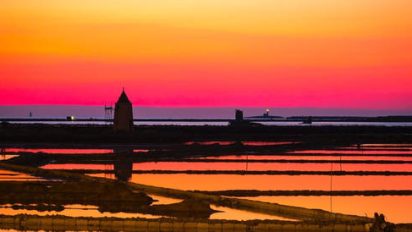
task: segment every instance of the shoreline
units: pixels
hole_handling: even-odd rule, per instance
[[[72,217],[60,216],[43,216],[21,215],[9,216],[0,214],[0,229],[7,229],[30,230],[42,230],[49,231],[62,230],[85,231],[150,231],[154,232],[169,231],[177,232],[184,231],[195,231],[244,232],[253,231],[257,232],[270,231],[321,231],[329,231],[344,232],[348,231],[357,232],[369,232],[370,223],[363,224],[346,222],[341,223],[331,222],[316,223],[312,222],[294,222],[270,220],[234,221],[230,220],[186,220],[160,219],[141,219],[137,218],[131,219],[109,218]],[[412,226],[411,224],[400,225],[399,231],[406,231],[401,228],[407,228]]]
[[[0,140],[3,143],[28,143],[79,144],[97,145],[116,144],[170,144],[181,143],[191,141],[202,141],[206,140],[221,141],[240,141],[244,140],[257,141],[298,141],[316,143],[327,145],[342,144],[377,143],[412,143],[412,127],[360,126],[263,126],[176,126],[172,125],[134,126],[134,131],[127,133],[115,133],[111,125],[62,125],[40,124],[0,124]]]

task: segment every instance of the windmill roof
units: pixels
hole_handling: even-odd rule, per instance
[[[118,99],[117,103],[131,103],[129,99],[124,90],[123,90],[119,98]]]

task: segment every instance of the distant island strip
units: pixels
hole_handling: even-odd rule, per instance
[[[266,117],[263,116],[259,117],[245,117],[243,120],[253,122],[301,122],[310,119],[314,122],[412,122],[412,116],[384,116],[370,117],[348,116],[294,116],[290,117],[270,116]],[[113,122],[113,119],[93,118],[76,118],[73,116],[69,116],[66,118],[0,118],[0,122],[64,122],[68,121],[89,122]],[[202,119],[182,118],[178,119],[156,118],[147,118],[145,119],[133,119],[134,122],[228,122],[233,121],[233,119],[215,118],[210,119],[208,118]]]
[[[304,124],[312,124],[312,122],[399,122],[412,122],[412,116],[377,116],[373,117],[355,116],[315,116],[309,115],[285,117],[280,116],[270,115],[270,110],[268,109],[261,115],[245,117],[243,111],[239,109],[235,109],[234,119],[210,118],[199,119],[187,118],[169,118],[154,118],[136,119],[133,115],[133,105],[123,87],[123,89],[114,107],[105,105],[105,118],[77,118],[73,115],[69,115],[65,118],[32,118],[32,112],[29,113],[29,117],[23,118],[19,117],[13,118],[0,118],[0,122],[4,123],[11,122],[65,122],[69,121],[86,122],[113,122],[114,128],[117,131],[129,131],[133,130],[133,122],[227,122],[233,126],[250,126],[254,122],[301,122]]]

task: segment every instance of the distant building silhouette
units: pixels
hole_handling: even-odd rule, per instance
[[[243,111],[237,109],[235,112],[235,120],[239,122],[244,120]]]
[[[264,112],[263,117],[268,118],[270,115],[269,116],[270,110],[271,109],[266,109],[265,114]]]
[[[312,120],[312,116],[307,116],[309,117],[304,118],[302,123],[305,124],[312,124],[313,118]]]
[[[285,119],[284,117],[278,116],[274,116],[270,115],[270,109],[266,109],[264,113],[261,115],[246,117],[247,119],[252,120],[263,120],[272,121]]]
[[[115,105],[114,120],[114,130],[117,131],[123,131],[127,132],[133,130],[133,114],[132,105],[123,88],[123,90],[118,100]]]
[[[251,122],[250,120],[246,119],[245,121],[244,116],[244,115],[242,110],[236,109],[235,112],[235,120],[230,120],[229,122],[229,126],[236,127],[249,127],[260,126],[260,124]]]

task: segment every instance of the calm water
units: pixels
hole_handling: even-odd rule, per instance
[[[412,176],[387,176],[383,175],[371,176],[361,176],[349,175],[341,176],[319,175],[258,175],[232,174],[137,174],[130,171],[135,170],[235,170],[239,171],[252,170],[264,171],[273,170],[338,171],[403,171],[412,172],[412,164],[378,164],[364,163],[360,164],[350,163],[290,163],[264,162],[270,160],[320,160],[333,161],[348,160],[369,161],[373,160],[392,161],[412,161],[412,144],[391,145],[383,144],[364,144],[359,151],[356,146],[343,147],[329,150],[308,150],[292,152],[288,154],[258,155],[231,155],[215,156],[196,158],[197,162],[186,161],[182,162],[173,161],[132,163],[128,160],[123,167],[116,164],[47,164],[42,168],[51,169],[64,169],[68,170],[81,169],[98,171],[91,176],[110,178],[116,178],[115,171],[119,168],[129,168],[130,182],[184,190],[216,191],[225,190],[322,190],[326,191],[337,190],[412,190]],[[371,216],[375,212],[384,213],[391,222],[412,222],[412,196],[398,196],[343,196],[269,196],[247,197],[248,199],[313,208],[318,208],[342,213]],[[222,212],[211,215],[212,219],[233,219],[238,220],[261,219],[284,219],[263,214],[259,214],[222,207],[213,206],[211,207]],[[130,217],[135,216],[150,218],[158,216],[153,215],[121,214],[102,214],[91,206],[71,206],[63,211],[62,215],[103,216]],[[86,154],[83,149],[33,149],[29,152],[46,152],[56,154]],[[36,178],[15,173],[0,172],[0,178],[19,180],[19,175],[24,179]],[[159,201],[154,204],[167,204],[179,202],[181,200],[154,196]],[[292,142],[250,142],[250,145],[260,146],[265,145],[278,145],[287,144]],[[97,149],[89,150],[89,154],[100,154],[111,153],[111,150]],[[13,214],[18,212],[6,207],[1,209],[0,212]],[[199,144],[207,145],[217,143],[217,141],[206,141]],[[222,145],[230,145],[233,141],[218,141]],[[207,162],[202,159],[217,159],[216,162]],[[28,150],[13,150],[17,153]],[[26,213],[38,214],[34,210]],[[231,162],[231,160],[241,160],[241,162]],[[260,161],[262,162],[247,162],[250,160]],[[98,173],[99,169],[103,173]]]
[[[248,211],[235,209],[221,206],[211,205],[211,208],[215,210],[220,212],[215,213],[210,216],[210,219],[232,220],[244,220],[242,221],[251,220],[275,220],[290,221],[294,221],[296,220],[276,216],[259,213],[252,212]]]
[[[402,151],[396,150],[364,150],[360,149],[362,150],[313,150],[293,151],[288,153],[293,154],[340,154],[344,155],[349,154],[358,154],[356,155],[369,154],[390,155],[412,155],[412,150],[400,150]]]
[[[186,190],[201,190],[206,191],[229,190],[326,190],[330,190],[330,176],[322,175],[300,175],[296,176],[284,175],[234,175],[192,174],[133,174],[130,181],[137,183]],[[332,186],[333,190],[412,190],[412,178],[409,176],[333,176],[333,181]],[[91,175],[101,177],[114,178],[114,175],[100,174],[95,174]]]
[[[361,160],[365,161],[372,160],[382,160],[405,161],[412,161],[412,156],[399,156],[395,157],[391,156],[365,156],[353,155],[337,156],[319,155],[303,156],[295,155],[291,156],[286,154],[278,155],[251,155],[227,155],[219,156],[197,157],[191,159],[200,160],[246,160],[256,160],[260,161],[275,160],[324,160],[329,161],[352,160],[356,160],[360,161]]]
[[[0,184],[1,186],[1,181],[45,181],[45,179],[37,177],[22,173],[12,171],[4,170],[0,169]]]
[[[207,191],[230,190],[318,190],[331,191],[331,176],[318,176],[258,175],[254,176],[248,175],[199,175],[177,174],[133,174],[131,181],[138,183],[165,187],[186,190],[200,190]],[[374,212],[384,213],[388,219],[394,222],[412,223],[412,196],[332,196],[332,211],[337,212],[363,216],[365,215],[372,216]],[[412,190],[412,179],[408,176],[332,176],[332,190]],[[322,209],[327,210],[331,209],[330,196],[262,196],[258,197],[245,197],[249,199],[312,208]],[[249,219],[257,215],[245,212],[241,214],[241,218]],[[216,214],[212,216],[222,218],[221,215]],[[113,178],[113,176],[106,176],[106,178]],[[105,175],[94,175],[103,177]]]
[[[64,118],[69,115],[73,115],[80,118],[104,118],[105,115],[103,102],[101,106],[62,105],[20,105],[0,106],[0,117],[28,117],[31,111],[34,118],[56,118]],[[140,106],[132,108],[134,115],[138,118],[233,118],[234,114],[235,108],[231,107],[149,107]],[[393,110],[349,109],[327,108],[281,108],[269,107],[271,115],[287,116],[302,115],[311,115],[334,116],[338,115],[345,116],[371,116],[394,115],[412,115],[412,109],[402,110]],[[240,109],[244,111],[245,116],[254,116],[261,115],[266,112],[267,107],[244,107]]]
[[[254,162],[250,163],[246,162],[203,162],[153,162],[133,163],[133,170],[147,171],[156,170],[187,171],[228,171],[226,170],[233,171],[406,171],[404,172],[412,171],[412,164],[350,164],[310,163],[263,163]],[[101,164],[49,164],[42,167],[46,169],[87,170],[114,170],[113,165]]]
[[[0,205],[0,214],[9,215],[27,214],[43,216],[50,215],[60,215],[74,217],[93,217],[97,218],[102,217],[133,218],[139,218],[154,219],[164,217],[157,215],[138,213],[125,213],[121,212],[117,213],[105,212],[100,212],[96,206],[90,205],[82,205],[76,204],[64,206],[64,210],[60,211],[45,211],[41,212],[36,210],[18,209],[13,209],[9,203],[5,205]],[[291,219],[258,213],[251,212],[212,205],[211,206],[212,209],[219,211],[211,215],[209,219],[246,220],[284,220],[293,221]],[[154,195],[149,195],[156,201],[152,204],[154,205],[171,204],[180,202],[183,200]]]
[[[244,197],[247,199],[297,206],[309,208],[314,208],[337,212],[354,215],[364,215],[372,217],[375,212],[384,213],[388,221],[399,223],[410,223],[412,220],[412,196],[375,196],[371,197],[357,196],[333,196],[332,198],[329,196],[261,196],[259,197]]]
[[[43,216],[50,215],[60,215],[74,217],[107,217],[130,218],[134,217],[145,218],[160,218],[161,216],[147,214],[133,213],[116,213],[102,212],[98,211],[97,207],[92,205],[65,205],[65,209],[62,211],[56,212],[58,211],[43,211],[43,212],[35,210],[17,209],[12,209],[10,205],[2,205],[0,208],[0,213],[3,214],[8,215],[27,214]]]
[[[309,125],[301,123],[303,122],[287,121],[282,121],[280,122],[273,121],[269,122],[257,122],[260,124],[271,126],[379,126],[394,127],[392,126],[401,127],[412,127],[412,122],[314,122]],[[164,125],[199,126],[203,126],[207,125],[212,126],[226,126],[230,124],[227,122],[177,122],[169,121],[145,121],[143,122],[134,122],[134,125]],[[70,121],[64,122],[66,121],[59,122],[53,121],[31,122],[21,122],[17,121],[12,123],[36,124],[40,123],[51,124],[77,125],[109,125],[109,123],[103,122],[92,122]]]
[[[38,149],[26,148],[5,148],[2,153],[20,153],[24,152],[31,153],[39,153],[37,152],[52,154],[104,154],[113,153],[113,149],[63,149],[57,148],[59,149],[53,148],[42,148]]]
[[[0,161],[3,161],[8,160],[12,158],[18,157],[18,155],[13,155],[1,154],[0,157]]]

